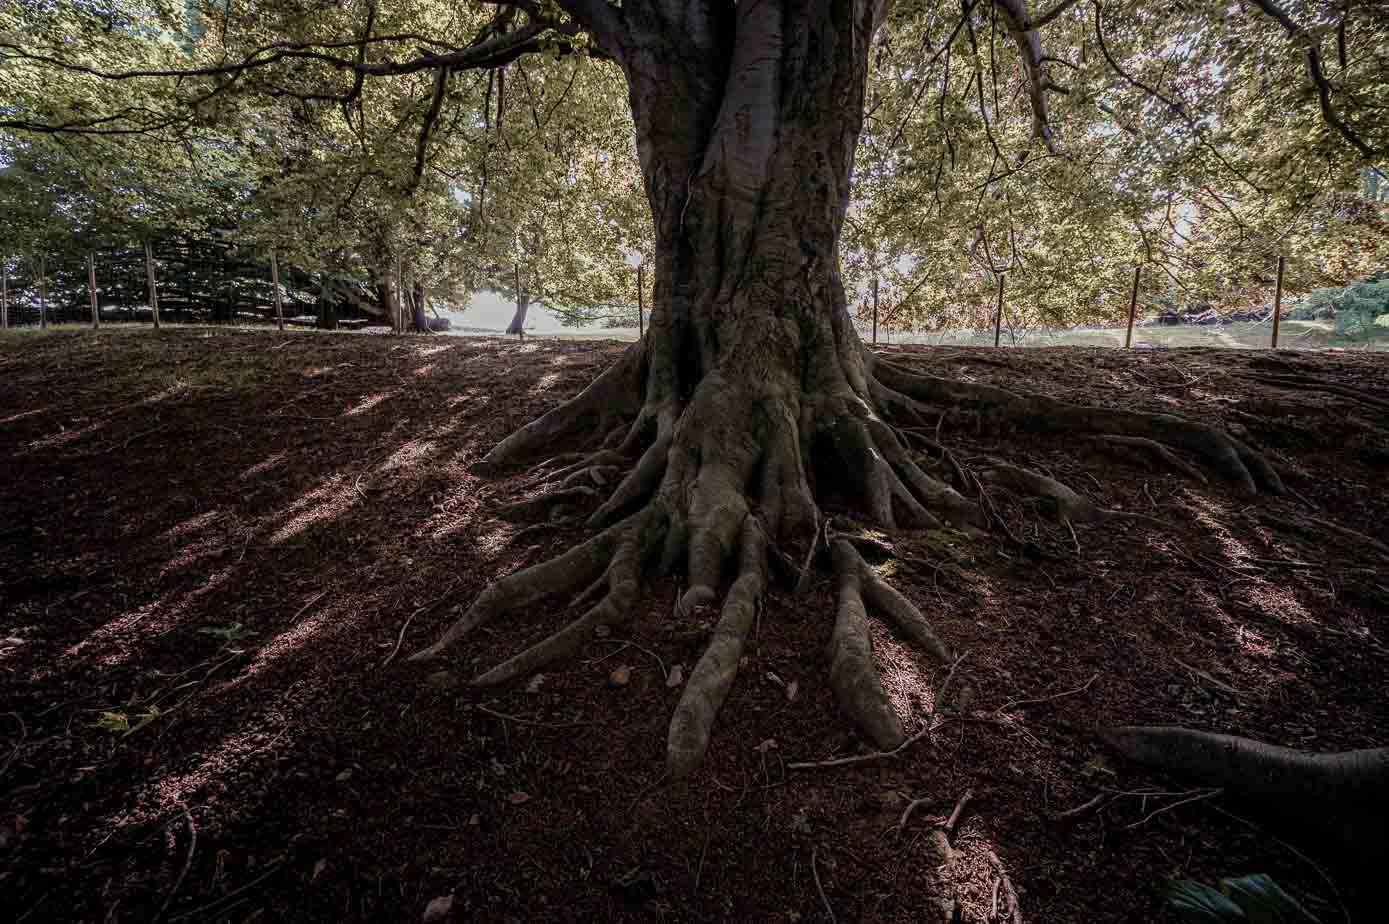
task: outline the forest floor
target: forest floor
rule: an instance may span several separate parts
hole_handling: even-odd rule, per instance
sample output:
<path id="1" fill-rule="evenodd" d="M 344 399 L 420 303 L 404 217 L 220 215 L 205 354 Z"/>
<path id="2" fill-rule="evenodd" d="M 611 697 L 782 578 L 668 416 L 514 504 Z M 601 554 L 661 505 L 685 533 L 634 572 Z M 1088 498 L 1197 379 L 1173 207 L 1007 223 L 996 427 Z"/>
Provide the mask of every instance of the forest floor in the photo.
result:
<path id="1" fill-rule="evenodd" d="M 1049 472 L 1106 505 L 1152 516 L 1067 530 L 1029 501 L 995 491 L 993 501 L 1030 556 L 999 535 L 968 543 L 944 533 L 901 533 L 884 567 L 964 659 L 957 669 L 976 689 L 969 715 L 935 715 L 936 729 L 894 759 L 799 771 L 790 766 L 864 751 L 834 707 L 823 654 L 833 620 L 832 583 L 824 572 L 803 597 L 774 584 L 701 770 L 681 786 L 661 786 L 666 728 L 680 690 L 666 681 L 677 664 L 689 675 L 709 628 L 675 621 L 673 583 L 656 581 L 633 619 L 540 676 L 480 692 L 404 664 L 493 578 L 563 550 L 581 531 L 501 521 L 495 509 L 525 494 L 524 477 L 482 481 L 468 467 L 508 431 L 578 390 L 621 352 L 618 344 L 148 330 L 0 338 L 0 891 L 12 921 L 419 921 L 430 901 L 452 895 L 452 919 L 481 921 L 672 920 L 825 921 L 936 921 L 935 892 L 944 880 L 969 922 L 1013 919 L 1000 872 L 1007 872 L 1028 922 L 1165 921 L 1160 891 L 1168 880 L 1268 873 L 1329 923 L 1352 888 L 1335 867 L 1264 833 L 1236 804 L 1143 771 L 1106 752 L 1091 731 L 1098 724 L 1177 723 L 1321 751 L 1384 745 L 1389 722 L 1389 565 L 1363 537 L 1322 527 L 1311 516 L 1389 541 L 1389 360 L 1372 354 L 1187 351 L 900 349 L 895 357 L 915 368 L 1090 402 L 1180 412 L 1222 424 L 1268 452 L 1296 495 L 1252 501 L 1070 438 L 978 432 L 971 420 L 944 420 L 941 437 L 965 459 L 996 454 Z M 908 728 L 922 728 L 944 673 L 875 622 L 875 658 Z M 564 624 L 560 605 L 515 626 L 491 626 L 456 646 L 441 665 L 465 678 Z M 967 790 L 948 864 L 930 844 Z M 1335 394 L 1291 378 L 1360 389 Z M 608 683 L 617 666 L 631 670 L 625 687 Z M 907 804 L 932 798 L 900 825 Z M 1070 820 L 1057 815 L 1102 800 Z"/>

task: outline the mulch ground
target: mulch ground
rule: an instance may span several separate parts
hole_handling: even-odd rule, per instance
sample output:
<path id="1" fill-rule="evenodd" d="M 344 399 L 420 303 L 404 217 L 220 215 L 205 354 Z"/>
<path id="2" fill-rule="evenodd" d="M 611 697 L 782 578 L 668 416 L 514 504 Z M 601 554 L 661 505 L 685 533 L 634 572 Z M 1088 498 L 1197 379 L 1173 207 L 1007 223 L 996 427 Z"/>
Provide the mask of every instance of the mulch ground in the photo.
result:
<path id="1" fill-rule="evenodd" d="M 1270 453 L 1295 495 L 1254 501 L 1070 437 L 979 432 L 971 420 L 944 420 L 940 435 L 965 461 L 994 455 L 1044 470 L 1105 505 L 1152 516 L 1067 530 L 1031 500 L 996 492 L 993 500 L 1025 550 L 1000 535 L 965 543 L 945 534 L 900 534 L 884 566 L 963 658 L 955 682 L 973 686 L 973 705 L 892 760 L 797 772 L 787 765 L 863 752 L 831 700 L 824 655 L 834 611 L 828 574 L 801 597 L 774 585 L 702 769 L 684 785 L 662 786 L 666 726 L 680 690 L 666 682 L 676 664 L 689 674 L 709 629 L 675 620 L 673 583 L 654 582 L 634 619 L 538 677 L 479 692 L 404 664 L 492 579 L 565 549 L 582 531 L 499 520 L 495 509 L 526 494 L 525 479 L 479 480 L 468 467 L 511 429 L 574 393 L 618 355 L 622 345 L 217 331 L 117 331 L 0 338 L 0 893 L 10 921 L 418 921 L 431 901 L 452 895 L 451 920 L 677 920 L 941 920 L 938 896 L 959 901 L 963 921 L 1011 920 L 1004 871 L 1028 921 L 1168 921 L 1160 893 L 1167 880 L 1268 873 L 1329 922 L 1356 893 L 1337 867 L 1266 832 L 1237 805 L 1147 773 L 1106 752 L 1090 730 L 1100 724 L 1177 723 L 1320 751 L 1384 745 L 1389 718 L 1389 577 L 1373 544 L 1310 517 L 1389 540 L 1388 362 L 1374 355 L 1187 351 L 902 349 L 897 358 L 916 368 L 1091 402 L 1184 413 L 1220 423 Z M 922 728 L 946 671 L 875 624 L 876 656 L 894 703 L 910 729 Z M 442 666 L 467 678 L 566 622 L 563 600 L 513 625 L 491 625 L 452 650 Z M 967 789 L 947 863 L 931 844 Z M 1055 817 L 1100 795 L 1105 804 L 1069 820 Z M 631 670 L 626 687 L 607 683 L 618 666 Z M 932 797 L 899 829 L 907 804 Z"/>

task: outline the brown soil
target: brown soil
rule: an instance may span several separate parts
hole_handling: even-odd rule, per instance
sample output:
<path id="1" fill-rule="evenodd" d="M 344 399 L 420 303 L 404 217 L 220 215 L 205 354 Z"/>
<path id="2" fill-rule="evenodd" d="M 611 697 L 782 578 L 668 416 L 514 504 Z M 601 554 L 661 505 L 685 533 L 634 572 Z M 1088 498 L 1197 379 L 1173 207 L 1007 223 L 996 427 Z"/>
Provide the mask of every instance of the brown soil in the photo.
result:
<path id="1" fill-rule="evenodd" d="M 932 898 L 945 882 L 971 922 L 992 919 L 1000 861 L 1029 921 L 1161 921 L 1164 881 L 1267 872 L 1328 921 L 1342 919 L 1327 873 L 1246 822 L 1236 804 L 1205 798 L 1152 814 L 1195 794 L 1108 755 L 1089 729 L 1100 723 L 1178 723 L 1315 750 L 1389 744 L 1389 583 L 1383 558 L 1356 537 L 1292 524 L 1308 513 L 1387 540 L 1389 442 L 1381 400 L 1389 399 L 1389 364 L 1373 355 L 1210 352 L 895 350 L 912 367 L 1092 402 L 1181 412 L 1221 422 L 1268 452 L 1297 496 L 1254 502 L 1070 438 L 978 433 L 970 421 L 945 420 L 940 435 L 963 459 L 996 455 L 1049 473 L 1105 505 L 1154 516 L 1066 529 L 1030 499 L 993 492 L 1022 549 L 998 535 L 972 544 L 941 533 L 894 536 L 896 556 L 881 563 L 957 652 L 974 704 L 894 760 L 795 772 L 787 764 L 854 754 L 863 748 L 834 709 L 823 660 L 834 611 L 827 568 L 803 598 L 776 581 L 702 768 L 678 788 L 661 788 L 666 726 L 678 695 L 664 672 L 698 659 L 707 627 L 674 621 L 674 584 L 654 583 L 634 620 L 542 676 L 481 693 L 401 664 L 495 577 L 563 549 L 582 533 L 569 524 L 538 530 L 496 518 L 496 507 L 525 496 L 524 477 L 484 482 L 467 468 L 508 431 L 578 390 L 621 351 L 620 345 L 227 332 L 142 330 L 2 339 L 0 346 L 0 730 L 0 893 L 17 921 L 418 921 L 430 899 L 452 894 L 454 920 L 828 920 L 939 921 Z M 921 726 L 945 674 L 875 623 L 878 663 L 907 729 Z M 467 678 L 566 622 L 559 605 L 515 626 L 490 626 L 454 649 L 441 665 Z M 955 834 L 956 858 L 942 869 L 931 836 L 967 788 L 975 791 Z M 1304 376 L 1365 389 L 1370 401 L 1270 383 L 1268 377 Z M 1053 816 L 1108 791 L 1127 793 L 1070 822 Z M 896 832 L 908 800 L 935 798 Z M 123 715 L 131 733 L 103 729 L 103 713 Z M 617 666 L 631 668 L 628 686 L 607 684 Z"/>

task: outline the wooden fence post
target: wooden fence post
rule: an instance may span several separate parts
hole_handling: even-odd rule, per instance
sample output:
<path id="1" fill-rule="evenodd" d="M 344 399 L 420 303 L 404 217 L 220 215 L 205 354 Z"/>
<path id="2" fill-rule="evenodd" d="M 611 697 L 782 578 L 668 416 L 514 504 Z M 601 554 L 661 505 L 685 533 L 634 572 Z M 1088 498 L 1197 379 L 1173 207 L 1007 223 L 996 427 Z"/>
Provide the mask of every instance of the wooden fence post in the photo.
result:
<path id="1" fill-rule="evenodd" d="M 48 325 L 46 307 L 46 255 L 40 255 L 39 260 L 39 281 L 40 303 L 40 323 L 41 329 L 46 329 Z"/>
<path id="2" fill-rule="evenodd" d="M 996 313 L 994 347 L 999 348 L 1001 340 L 1001 323 L 1003 310 L 1005 283 L 1006 274 L 1002 272 L 998 272 L 998 292 Z"/>
<path id="3" fill-rule="evenodd" d="M 1135 266 L 1134 278 L 1131 290 L 1125 341 L 1125 349 L 1131 349 L 1132 335 L 1136 314 L 1136 303 L 1139 289 L 1141 274 L 1141 263 Z"/>
<path id="4" fill-rule="evenodd" d="M 875 275 L 872 280 L 872 345 L 876 346 L 878 341 L 879 299 L 879 281 L 877 276 Z"/>
<path id="5" fill-rule="evenodd" d="M 637 281 L 638 291 L 639 327 L 639 338 L 644 336 L 644 265 L 639 263 L 637 269 L 638 278 Z"/>
<path id="6" fill-rule="evenodd" d="M 159 330 L 161 326 L 158 298 L 156 274 L 151 242 L 146 239 L 145 244 L 146 268 L 148 291 L 154 329 Z"/>
<path id="7" fill-rule="evenodd" d="M 100 315 L 96 284 L 95 263 L 95 251 L 88 252 L 88 281 L 89 297 L 92 319 L 92 326 L 94 330 L 100 328 Z"/>
<path id="8" fill-rule="evenodd" d="M 284 318 L 276 249 L 272 247 L 271 254 L 271 261 L 272 283 L 274 291 L 274 301 L 277 326 L 280 331 L 284 331 Z"/>
<path id="9" fill-rule="evenodd" d="M 1278 342 L 1285 263 L 1285 256 L 1278 256 L 1277 275 L 1271 344 L 1271 349 L 1277 350 Z"/>

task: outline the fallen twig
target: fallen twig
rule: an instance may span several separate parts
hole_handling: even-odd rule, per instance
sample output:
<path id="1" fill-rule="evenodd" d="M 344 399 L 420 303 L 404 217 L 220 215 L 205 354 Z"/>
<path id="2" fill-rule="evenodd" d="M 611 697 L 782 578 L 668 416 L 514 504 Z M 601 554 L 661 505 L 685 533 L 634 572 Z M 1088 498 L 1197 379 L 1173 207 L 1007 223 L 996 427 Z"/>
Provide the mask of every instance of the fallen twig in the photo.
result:
<path id="1" fill-rule="evenodd" d="M 153 919 L 154 924 L 161 920 L 185 879 L 190 869 L 197 843 L 197 829 L 189 811 L 186 806 L 182 816 L 185 821 L 190 835 L 190 843 L 188 853 L 183 867 L 173 886 Z"/>
<path id="2" fill-rule="evenodd" d="M 955 828 L 959 820 L 968 804 L 974 796 L 974 792 L 972 788 L 967 788 L 961 796 L 949 817 L 942 827 L 947 836 L 953 836 Z"/>
<path id="3" fill-rule="evenodd" d="M 899 835 L 905 827 L 911 816 L 917 808 L 932 805 L 936 800 L 932 797 L 923 797 L 925 798 L 914 799 L 910 802 L 900 817 L 896 830 Z"/>
<path id="4" fill-rule="evenodd" d="M 852 765 L 867 762 L 874 760 L 894 757 L 922 738 L 930 734 L 938 726 L 933 723 L 927 726 L 891 751 L 877 751 L 872 753 L 812 762 L 794 762 L 786 765 L 788 769 L 794 770 L 837 767 Z"/>
<path id="5" fill-rule="evenodd" d="M 996 709 L 993 714 L 997 715 L 1011 708 L 1024 705 L 1031 705 L 1043 703 L 1067 696 L 1085 692 L 1099 676 L 1098 671 L 1082 685 L 1073 689 L 1063 691 L 1041 698 L 1015 700 L 1006 703 Z"/>
<path id="6" fill-rule="evenodd" d="M 565 728 L 594 725 L 600 723 L 592 721 L 580 721 L 565 723 L 552 723 L 535 720 L 498 711 L 480 703 L 473 707 L 479 711 L 497 718 L 529 726 L 549 728 Z"/>
<path id="7" fill-rule="evenodd" d="M 1222 794 L 1224 789 L 1216 788 L 1202 791 L 1196 794 L 1169 804 L 1153 811 L 1138 821 L 1124 826 L 1127 829 L 1138 828 L 1153 818 L 1178 806 L 1214 797 Z"/>
<path id="8" fill-rule="evenodd" d="M 1058 821 L 1075 819 L 1101 807 L 1104 803 L 1114 798 L 1112 794 L 1105 792 L 1100 792 L 1084 803 L 1075 807 L 1061 812 L 1053 816 L 1053 820 Z"/>
<path id="9" fill-rule="evenodd" d="M 812 870 L 817 891 L 832 924 L 837 923 L 837 918 L 823 888 L 817 866 L 818 846 L 812 850 Z"/>
<path id="10" fill-rule="evenodd" d="M 986 847 L 982 849 L 985 855 L 1002 885 L 1003 892 L 1008 902 L 1010 924 L 1023 924 L 1023 919 L 1016 892 L 1007 874 L 1002 862 L 993 850 Z"/>
<path id="11" fill-rule="evenodd" d="M 393 649 L 389 656 L 384 660 L 380 666 L 384 670 L 397 655 L 402 645 L 404 635 L 414 618 L 421 613 L 436 606 L 442 601 L 446 599 L 461 579 L 456 579 L 445 592 L 431 601 L 419 607 L 410 614 L 404 622 L 399 632 L 397 640 Z"/>
<path id="12" fill-rule="evenodd" d="M 20 752 L 28 736 L 27 727 L 21 716 L 16 712 L 7 712 L 5 715 L 14 717 L 19 724 L 21 729 L 21 735 L 18 742 L 5 762 L 3 766 L 0 766 L 0 779 L 2 779 L 10 766 Z"/>

